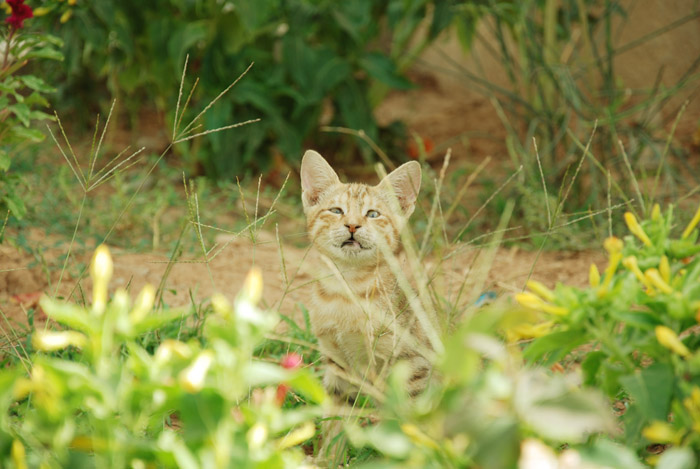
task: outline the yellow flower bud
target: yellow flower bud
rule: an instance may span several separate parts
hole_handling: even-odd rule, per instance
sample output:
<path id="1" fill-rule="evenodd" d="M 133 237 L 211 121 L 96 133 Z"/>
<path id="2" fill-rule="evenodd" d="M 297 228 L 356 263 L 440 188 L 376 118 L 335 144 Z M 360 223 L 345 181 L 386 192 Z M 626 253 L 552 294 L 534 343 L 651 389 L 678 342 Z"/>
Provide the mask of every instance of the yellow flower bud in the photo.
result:
<path id="1" fill-rule="evenodd" d="M 659 266 L 659 272 L 662 278 L 665 282 L 670 284 L 671 280 L 671 271 L 669 262 L 667 256 L 663 255 L 661 259 Z"/>
<path id="2" fill-rule="evenodd" d="M 541 298 L 529 292 L 523 292 L 515 295 L 515 300 L 524 307 L 537 310 L 541 310 L 542 306 L 544 302 Z"/>
<path id="3" fill-rule="evenodd" d="M 263 282 L 262 277 L 262 273 L 259 267 L 253 267 L 247 275 L 243 289 L 241 293 L 247 298 L 249 302 L 255 305 L 260 301 L 262 294 Z"/>
<path id="4" fill-rule="evenodd" d="M 528 288 L 533 292 L 545 300 L 553 303 L 555 297 L 552 291 L 540 282 L 533 280 L 529 280 L 526 284 L 527 288 Z"/>
<path id="5" fill-rule="evenodd" d="M 682 234 L 681 238 L 684 239 L 688 237 L 699 223 L 700 223 L 700 206 L 699 206 L 694 216 L 689 223 Z"/>
<path id="6" fill-rule="evenodd" d="M 73 6 L 77 4 L 77 0 L 68 0 L 68 5 Z"/>
<path id="7" fill-rule="evenodd" d="M 684 357 L 690 356 L 690 351 L 681 341 L 674 331 L 666 326 L 660 325 L 655 327 L 655 332 L 658 342 L 663 346 L 669 349 L 675 353 Z"/>
<path id="8" fill-rule="evenodd" d="M 597 267 L 594 263 L 592 263 L 589 269 L 589 283 L 591 287 L 595 288 L 599 286 L 600 284 L 601 277 L 599 271 Z"/>
<path id="9" fill-rule="evenodd" d="M 35 8 L 33 11 L 34 16 L 37 17 L 43 16 L 50 12 L 52 10 L 46 7 L 37 7 L 39 8 Z"/>
<path id="10" fill-rule="evenodd" d="M 214 355 L 212 351 L 207 350 L 202 352 L 197 356 L 192 364 L 181 372 L 179 376 L 179 381 L 185 390 L 191 393 L 199 392 L 204 387 L 206 375 L 214 360 Z"/>
<path id="11" fill-rule="evenodd" d="M 81 348 L 84 346 L 87 341 L 87 337 L 79 332 L 73 331 L 50 331 L 36 331 L 32 337 L 32 343 L 35 348 L 42 351 L 53 351 L 62 349 L 72 345 Z"/>
<path id="12" fill-rule="evenodd" d="M 636 236 L 647 246 L 651 246 L 652 244 L 651 240 L 648 237 L 634 215 L 630 212 L 625 212 L 624 217 L 625 221 L 630 231 Z"/>
<path id="13" fill-rule="evenodd" d="M 155 299 L 155 289 L 152 285 L 148 284 L 143 287 L 139 295 L 130 314 L 131 322 L 137 323 L 144 319 L 151 310 L 152 310 Z"/>
<path id="14" fill-rule="evenodd" d="M 658 221 L 661 217 L 661 213 L 660 206 L 657 202 L 657 204 L 654 204 L 653 209 L 652 207 L 651 219 L 655 221 Z"/>
<path id="15" fill-rule="evenodd" d="M 107 300 L 108 285 L 113 273 L 113 262 L 108 247 L 104 244 L 97 247 L 91 265 L 91 275 L 93 282 L 93 311 L 98 314 L 104 312 Z"/>
<path id="16" fill-rule="evenodd" d="M 673 290 L 669 284 L 665 282 L 657 269 L 651 268 L 646 270 L 644 275 L 649 282 L 650 283 L 659 290 L 664 293 L 669 294 L 673 292 Z"/>
<path id="17" fill-rule="evenodd" d="M 73 12 L 73 10 L 66 10 L 61 16 L 59 20 L 62 24 L 66 23 L 71 17 Z"/>
<path id="18" fill-rule="evenodd" d="M 414 424 L 407 423 L 401 425 L 401 430 L 415 443 L 419 445 L 433 449 L 438 450 L 439 448 L 438 444 L 431 438 L 423 432 Z"/>
<path id="19" fill-rule="evenodd" d="M 653 443 L 665 444 L 668 443 L 676 443 L 678 436 L 669 423 L 658 421 L 653 421 L 652 424 L 646 427 L 642 431 L 642 435 L 648 440 Z"/>
<path id="20" fill-rule="evenodd" d="M 211 299 L 211 302 L 215 312 L 225 317 L 230 316 L 233 310 L 231 305 L 227 298 L 224 295 L 216 293 Z"/>
<path id="21" fill-rule="evenodd" d="M 315 433 L 315 425 L 311 422 L 306 422 L 305 424 L 289 433 L 280 439 L 277 444 L 278 450 L 283 450 L 297 445 L 311 438 Z"/>
<path id="22" fill-rule="evenodd" d="M 155 353 L 155 359 L 157 363 L 167 363 L 174 355 L 181 359 L 188 359 L 192 354 L 190 348 L 183 342 L 172 339 L 166 339 L 159 346 Z"/>
<path id="23" fill-rule="evenodd" d="M 612 236 L 605 239 L 604 243 L 604 247 L 609 254 L 616 253 L 622 251 L 624 245 L 623 241 L 618 238 L 614 236 Z"/>
<path id="24" fill-rule="evenodd" d="M 246 438 L 250 449 L 255 450 L 260 449 L 265 443 L 267 439 L 268 434 L 268 430 L 266 426 L 262 423 L 258 422 L 251 427 L 247 433 Z"/>
<path id="25" fill-rule="evenodd" d="M 24 446 L 20 440 L 14 439 L 11 446 L 11 455 L 15 468 L 20 469 L 27 469 L 26 452 Z"/>

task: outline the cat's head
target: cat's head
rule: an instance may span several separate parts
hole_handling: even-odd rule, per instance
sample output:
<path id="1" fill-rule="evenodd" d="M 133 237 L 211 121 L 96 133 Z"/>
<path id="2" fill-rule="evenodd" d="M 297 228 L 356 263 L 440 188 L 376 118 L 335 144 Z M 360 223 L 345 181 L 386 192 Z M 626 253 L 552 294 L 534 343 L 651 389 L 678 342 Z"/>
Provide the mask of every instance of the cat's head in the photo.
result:
<path id="1" fill-rule="evenodd" d="M 421 181 L 421 168 L 417 162 L 407 162 L 389 174 L 376 186 L 353 183 L 347 184 L 341 183 L 336 173 L 319 153 L 309 150 L 303 156 L 301 168 L 302 199 L 309 235 L 318 250 L 338 263 L 360 265 L 376 262 L 380 255 L 382 242 L 394 253 L 400 248 L 400 232 L 414 209 Z"/>

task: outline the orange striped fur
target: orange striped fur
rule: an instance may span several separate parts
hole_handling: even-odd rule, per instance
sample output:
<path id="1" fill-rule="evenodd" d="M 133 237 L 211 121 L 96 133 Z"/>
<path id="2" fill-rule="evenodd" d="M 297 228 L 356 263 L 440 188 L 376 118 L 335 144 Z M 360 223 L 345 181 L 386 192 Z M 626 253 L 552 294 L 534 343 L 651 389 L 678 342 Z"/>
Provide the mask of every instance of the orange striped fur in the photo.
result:
<path id="1" fill-rule="evenodd" d="M 382 253 L 400 256 L 401 250 L 400 233 L 414 209 L 421 178 L 420 164 L 409 162 L 396 169 L 375 186 L 354 183 L 344 184 L 321 155 L 308 150 L 301 161 L 302 198 L 310 239 L 323 260 L 318 267 L 318 278 L 310 306 L 310 320 L 326 362 L 324 384 L 329 393 L 343 399 L 352 398 L 365 382 L 381 390 L 392 364 L 399 360 L 407 361 L 412 372 L 407 384 L 410 395 L 415 395 L 424 389 L 430 377 L 431 365 L 424 353 L 430 350 L 430 344 L 407 303 L 406 299 Z"/>

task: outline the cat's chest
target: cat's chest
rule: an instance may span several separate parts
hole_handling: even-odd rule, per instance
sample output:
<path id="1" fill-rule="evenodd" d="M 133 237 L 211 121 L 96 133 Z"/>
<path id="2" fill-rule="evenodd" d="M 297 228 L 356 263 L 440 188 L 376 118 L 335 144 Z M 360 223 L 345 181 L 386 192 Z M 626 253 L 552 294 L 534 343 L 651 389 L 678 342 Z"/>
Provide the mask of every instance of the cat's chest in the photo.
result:
<path id="1" fill-rule="evenodd" d="M 384 328 L 390 324 L 396 313 L 394 304 L 395 300 L 393 292 L 389 292 L 377 285 L 371 286 L 352 292 L 335 284 L 322 283 L 317 286 L 314 297 L 313 306 L 310 312 L 313 329 L 317 335 L 323 335 L 330 331 L 337 332 L 366 334 L 369 330 L 376 330 Z"/>

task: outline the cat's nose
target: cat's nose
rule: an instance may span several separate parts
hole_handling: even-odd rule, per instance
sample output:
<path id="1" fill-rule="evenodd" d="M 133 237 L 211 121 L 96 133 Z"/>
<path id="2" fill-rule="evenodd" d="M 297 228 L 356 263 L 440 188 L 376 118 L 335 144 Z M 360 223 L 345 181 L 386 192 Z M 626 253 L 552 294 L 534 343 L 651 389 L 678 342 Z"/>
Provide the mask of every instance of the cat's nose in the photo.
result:
<path id="1" fill-rule="evenodd" d="M 360 225 L 347 224 L 344 226 L 346 226 L 351 234 L 353 234 L 362 226 Z"/>

